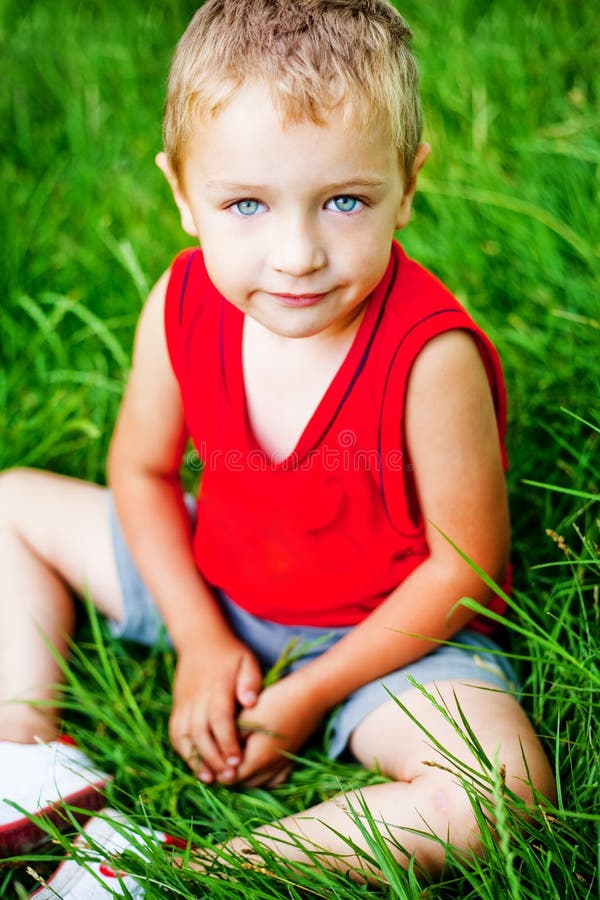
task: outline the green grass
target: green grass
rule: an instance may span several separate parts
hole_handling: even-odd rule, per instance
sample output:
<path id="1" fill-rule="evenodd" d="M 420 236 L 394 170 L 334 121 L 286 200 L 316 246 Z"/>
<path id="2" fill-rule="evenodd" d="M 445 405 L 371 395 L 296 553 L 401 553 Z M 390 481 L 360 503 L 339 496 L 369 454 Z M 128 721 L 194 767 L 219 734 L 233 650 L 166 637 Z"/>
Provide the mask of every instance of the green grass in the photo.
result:
<path id="1" fill-rule="evenodd" d="M 462 0 L 408 1 L 400 5 L 413 27 L 422 71 L 426 130 L 434 151 L 423 174 L 413 222 L 402 238 L 406 248 L 445 280 L 493 337 L 503 357 L 510 397 L 509 451 L 516 587 L 509 632 L 511 650 L 524 683 L 524 701 L 552 761 L 560 788 L 556 808 L 541 805 L 528 823 L 492 768 L 489 778 L 498 811 L 498 842 L 486 830 L 486 797 L 472 794 L 488 848 L 486 858 L 470 868 L 454 857 L 441 884 L 426 887 L 389 864 L 384 846 L 373 837 L 370 852 L 389 875 L 390 887 L 362 888 L 321 869 L 295 873 L 273 859 L 271 876 L 239 869 L 235 884 L 169 866 L 148 847 L 146 860 L 132 860 L 132 869 L 151 878 L 147 896 L 247 898 L 368 896 L 448 898 L 591 898 L 599 896 L 600 585 L 598 495 L 600 309 L 598 299 L 600 240 L 598 189 L 600 150 L 597 18 L 592 4 Z M 1 226 L 0 309 L 0 468 L 27 463 L 103 482 L 106 451 L 127 372 L 133 329 L 147 289 L 186 240 L 153 157 L 160 146 L 161 105 L 171 49 L 195 6 L 182 0 L 123 4 L 70 0 L 0 0 Z M 116 775 L 109 800 L 135 817 L 201 843 L 220 839 L 291 810 L 301 809 L 348 785 L 358 787 L 377 777 L 350 765 L 328 762 L 314 743 L 300 760 L 289 783 L 271 792 L 205 788 L 193 779 L 168 745 L 167 724 L 174 657 L 163 647 L 148 652 L 115 643 L 99 624 L 83 625 L 68 668 L 65 710 L 70 729 L 98 762 Z M 0 896 L 23 897 L 33 884 L 27 864 L 46 877 L 64 852 L 65 839 L 57 837 L 39 858 L 0 864 Z"/>

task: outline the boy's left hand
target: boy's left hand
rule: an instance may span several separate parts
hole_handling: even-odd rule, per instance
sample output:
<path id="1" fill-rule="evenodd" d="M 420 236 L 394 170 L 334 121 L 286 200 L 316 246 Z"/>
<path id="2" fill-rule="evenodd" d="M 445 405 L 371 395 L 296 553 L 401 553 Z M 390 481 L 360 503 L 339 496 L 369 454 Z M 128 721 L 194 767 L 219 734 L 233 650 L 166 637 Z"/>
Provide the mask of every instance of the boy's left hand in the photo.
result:
<path id="1" fill-rule="evenodd" d="M 272 786 L 285 782 L 293 764 L 280 751 L 294 753 L 299 750 L 314 731 L 326 712 L 311 692 L 306 690 L 300 670 L 282 679 L 262 691 L 255 706 L 242 712 L 238 720 L 238 727 L 242 735 L 247 735 L 242 761 L 238 768 L 236 782 L 249 787 Z"/>

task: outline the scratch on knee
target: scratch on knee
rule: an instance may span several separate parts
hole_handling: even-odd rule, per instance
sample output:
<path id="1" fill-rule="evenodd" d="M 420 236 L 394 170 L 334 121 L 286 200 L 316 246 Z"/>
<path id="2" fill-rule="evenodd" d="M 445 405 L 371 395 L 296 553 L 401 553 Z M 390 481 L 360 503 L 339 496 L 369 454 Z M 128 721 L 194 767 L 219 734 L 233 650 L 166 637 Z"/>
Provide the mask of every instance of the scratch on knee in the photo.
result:
<path id="1" fill-rule="evenodd" d="M 432 798 L 433 803 L 436 810 L 445 814 L 449 813 L 448 795 L 446 791 L 442 790 L 438 790 L 433 793 Z"/>

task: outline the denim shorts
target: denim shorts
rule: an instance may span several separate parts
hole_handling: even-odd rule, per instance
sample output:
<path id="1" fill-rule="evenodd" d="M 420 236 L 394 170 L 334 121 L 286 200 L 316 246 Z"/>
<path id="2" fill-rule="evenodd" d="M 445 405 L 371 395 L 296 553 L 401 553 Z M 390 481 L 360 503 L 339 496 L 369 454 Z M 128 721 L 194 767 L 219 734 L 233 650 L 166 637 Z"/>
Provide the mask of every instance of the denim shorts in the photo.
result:
<path id="1" fill-rule="evenodd" d="M 517 679 L 511 664 L 494 640 L 466 627 L 453 636 L 452 645 L 444 644 L 412 663 L 363 686 L 352 694 L 336 709 L 327 725 L 326 734 L 327 753 L 332 759 L 340 756 L 346 748 L 352 732 L 368 714 L 390 699 L 389 692 L 396 696 L 413 688 L 409 676 L 422 686 L 449 679 L 465 682 L 482 682 L 497 690 L 513 693 L 518 691 Z M 354 626 L 329 628 L 285 625 L 254 616 L 237 605 L 222 592 L 216 591 L 217 596 L 232 630 L 254 653 L 266 672 L 276 662 L 293 639 L 297 641 L 295 655 L 304 644 L 307 651 L 285 671 L 292 672 L 327 650 Z M 115 637 L 146 645 L 154 645 L 163 635 L 169 644 L 162 619 L 129 554 L 111 498 L 110 515 L 114 550 L 124 601 L 123 621 L 109 623 Z M 192 515 L 194 508 L 188 503 Z"/>

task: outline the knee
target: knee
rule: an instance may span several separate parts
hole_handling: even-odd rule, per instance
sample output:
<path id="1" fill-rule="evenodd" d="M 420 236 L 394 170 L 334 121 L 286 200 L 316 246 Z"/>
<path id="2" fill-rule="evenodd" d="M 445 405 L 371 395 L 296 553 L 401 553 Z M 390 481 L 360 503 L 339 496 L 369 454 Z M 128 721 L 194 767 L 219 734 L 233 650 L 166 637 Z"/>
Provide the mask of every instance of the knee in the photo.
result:
<path id="1" fill-rule="evenodd" d="M 480 855 L 482 843 L 480 830 L 475 811 L 476 802 L 469 788 L 450 777 L 442 777 L 429 778 L 426 790 L 427 796 L 423 805 L 423 834 L 428 836 L 418 845 L 416 860 L 429 875 L 439 878 L 448 862 L 449 856 L 457 854 L 464 858 Z"/>
<path id="2" fill-rule="evenodd" d="M 0 526 L 5 528 L 15 523 L 16 517 L 16 513 L 22 503 L 22 499 L 25 492 L 27 483 L 31 478 L 31 470 L 24 468 L 13 468 L 0 472 Z"/>
<path id="3" fill-rule="evenodd" d="M 15 467 L 0 472 L 0 533 L 3 539 L 17 539 L 28 543 L 40 515 L 40 498 L 46 475 L 39 470 L 22 467 Z"/>
<path id="4" fill-rule="evenodd" d="M 555 799 L 555 783 L 550 767 L 539 744 L 529 753 L 527 769 L 515 764 L 511 773 L 509 765 L 502 770 L 500 790 L 501 798 L 495 798 L 491 785 L 477 787 L 459 782 L 457 778 L 431 777 L 427 779 L 424 821 L 424 832 L 428 831 L 431 837 L 420 844 L 417 861 L 430 875 L 439 876 L 451 858 L 460 857 L 463 861 L 483 856 L 491 842 L 496 842 L 499 817 L 498 803 L 505 803 L 511 827 L 521 827 L 528 817 L 527 812 L 532 806 L 535 796 Z M 482 829 L 487 830 L 487 835 L 482 834 Z"/>

